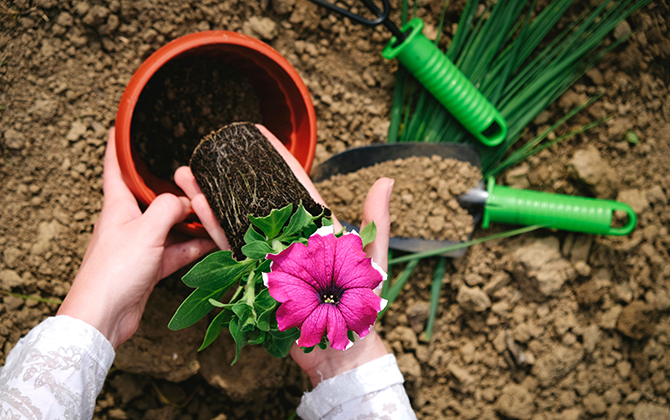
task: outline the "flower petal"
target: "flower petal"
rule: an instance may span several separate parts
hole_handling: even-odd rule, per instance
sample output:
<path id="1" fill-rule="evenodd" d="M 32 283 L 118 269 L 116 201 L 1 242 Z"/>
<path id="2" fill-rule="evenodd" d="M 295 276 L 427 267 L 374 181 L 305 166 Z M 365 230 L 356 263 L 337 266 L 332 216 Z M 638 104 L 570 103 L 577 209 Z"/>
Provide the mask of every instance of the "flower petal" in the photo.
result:
<path id="1" fill-rule="evenodd" d="M 308 299 L 316 298 L 318 295 L 316 289 L 310 284 L 291 274 L 279 271 L 267 273 L 268 282 L 267 282 L 270 295 L 277 301 L 281 303 L 293 299 Z"/>
<path id="2" fill-rule="evenodd" d="M 312 250 L 303 244 L 296 242 L 277 255 L 268 255 L 268 259 L 272 260 L 272 273 L 283 272 L 303 281 L 315 288 L 325 288 L 330 284 L 331 274 L 324 280 L 323 273 L 315 270 L 313 266 L 322 265 L 323 256 L 320 256 L 318 250 Z"/>
<path id="3" fill-rule="evenodd" d="M 381 303 L 382 299 L 369 289 L 356 288 L 345 291 L 339 303 L 338 308 L 345 320 L 349 329 L 357 333 L 359 336 L 364 337 L 369 333 L 371 327 L 376 321 L 378 312 L 381 310 Z"/>
<path id="4" fill-rule="evenodd" d="M 322 304 L 317 306 L 305 320 L 300 328 L 300 336 L 296 343 L 302 347 L 311 347 L 316 345 L 321 342 L 321 340 L 326 330 L 327 325 L 328 311 L 329 304 Z"/>
<path id="5" fill-rule="evenodd" d="M 350 234 L 341 237 L 337 239 L 337 251 L 333 273 L 336 284 L 343 289 L 356 288 L 362 288 L 373 289 L 377 287 L 384 278 L 372 265 L 372 260 L 368 258 L 362 248 L 362 239 L 357 235 Z"/>
<path id="6" fill-rule="evenodd" d="M 328 305 L 328 320 L 327 335 L 331 348 L 338 350 L 345 350 L 350 342 L 347 335 L 348 330 L 347 323 L 339 309 L 333 305 Z"/>
<path id="7" fill-rule="evenodd" d="M 277 321 L 279 330 L 284 331 L 291 328 L 296 327 L 300 328 L 306 320 L 319 305 L 319 301 L 314 294 L 313 300 L 305 299 L 291 299 L 281 304 L 277 310 Z"/>

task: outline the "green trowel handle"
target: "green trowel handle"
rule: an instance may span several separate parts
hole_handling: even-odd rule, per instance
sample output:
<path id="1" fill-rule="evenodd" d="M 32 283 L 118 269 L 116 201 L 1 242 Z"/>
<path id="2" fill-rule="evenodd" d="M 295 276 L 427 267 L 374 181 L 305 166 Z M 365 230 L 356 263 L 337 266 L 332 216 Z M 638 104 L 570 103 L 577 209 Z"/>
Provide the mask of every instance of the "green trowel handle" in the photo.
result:
<path id="1" fill-rule="evenodd" d="M 482 226 L 487 229 L 490 222 L 514 224 L 519 225 L 541 225 L 551 228 L 570 231 L 606 235 L 626 235 L 632 231 L 636 223 L 636 215 L 630 206 L 616 201 L 547 193 L 529 190 L 523 190 L 495 185 L 495 180 L 491 176 L 487 182 L 487 188 L 488 196 L 486 200 Z M 613 213 L 617 210 L 626 212 L 629 220 L 625 226 L 616 228 L 611 227 Z"/>
<path id="2" fill-rule="evenodd" d="M 393 36 L 381 54 L 387 59 L 397 58 L 456 119 L 473 135 L 483 143 L 489 146 L 499 145 L 505 138 L 507 134 L 507 123 L 497 110 L 442 52 L 435 44 L 422 34 L 423 23 L 421 19 L 415 18 L 403 26 L 402 31 L 410 34 L 402 42 L 397 45 L 397 38 Z"/>

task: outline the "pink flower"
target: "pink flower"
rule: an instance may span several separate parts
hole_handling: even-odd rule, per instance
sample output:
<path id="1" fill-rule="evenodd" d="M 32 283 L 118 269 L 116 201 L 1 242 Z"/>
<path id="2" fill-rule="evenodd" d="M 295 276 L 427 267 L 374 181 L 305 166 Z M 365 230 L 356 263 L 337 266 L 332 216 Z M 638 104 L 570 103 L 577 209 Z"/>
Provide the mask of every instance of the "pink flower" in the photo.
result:
<path id="1" fill-rule="evenodd" d="M 344 350 L 351 344 L 347 336 L 349 329 L 363 338 L 368 334 L 377 317 L 378 312 L 386 305 L 386 301 L 375 294 L 373 290 L 379 287 L 386 278 L 386 273 L 366 255 L 362 248 L 362 240 L 355 232 L 337 238 L 333 233 L 333 227 L 320 228 L 308 240 L 308 244 L 294 243 L 277 255 L 268 254 L 267 258 L 271 260 L 271 272 L 263 275 L 271 296 L 281 304 L 277 311 L 278 329 L 282 331 L 298 326 L 301 334 L 296 344 L 303 347 L 311 347 L 319 343 L 326 332 L 332 349 Z"/>

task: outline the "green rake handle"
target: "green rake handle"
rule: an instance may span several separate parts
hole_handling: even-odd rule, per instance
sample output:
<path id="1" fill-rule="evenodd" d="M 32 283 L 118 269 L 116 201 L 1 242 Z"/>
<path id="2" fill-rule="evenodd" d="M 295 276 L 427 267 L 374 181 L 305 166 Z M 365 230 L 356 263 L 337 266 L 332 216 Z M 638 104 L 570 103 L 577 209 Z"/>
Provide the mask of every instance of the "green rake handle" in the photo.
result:
<path id="1" fill-rule="evenodd" d="M 397 45 L 397 38 L 393 36 L 382 52 L 383 57 L 390 60 L 396 57 L 456 119 L 474 136 L 485 145 L 492 146 L 500 144 L 505 138 L 507 134 L 507 126 L 506 122 L 499 112 L 440 50 L 437 46 L 422 33 L 423 21 L 418 18 L 414 18 L 402 27 L 402 31 L 407 34 L 406 39 Z"/>
<path id="2" fill-rule="evenodd" d="M 606 235 L 626 235 L 632 231 L 636 223 L 636 215 L 631 207 L 623 203 L 615 201 L 540 192 L 529 190 L 523 190 L 495 185 L 494 177 L 490 177 L 487 182 L 487 196 L 484 212 L 482 226 L 488 228 L 490 222 L 523 225 L 542 225 L 549 228 L 577 232 Z M 625 226 L 615 228 L 611 226 L 613 214 L 616 210 L 626 212 L 628 216 L 628 221 Z"/>

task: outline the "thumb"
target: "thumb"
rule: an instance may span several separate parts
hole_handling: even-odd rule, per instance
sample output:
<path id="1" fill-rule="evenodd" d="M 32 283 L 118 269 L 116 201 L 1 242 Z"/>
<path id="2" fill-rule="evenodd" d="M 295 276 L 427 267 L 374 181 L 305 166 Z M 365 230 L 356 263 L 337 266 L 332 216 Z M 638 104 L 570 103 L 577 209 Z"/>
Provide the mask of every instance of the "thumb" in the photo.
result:
<path id="1" fill-rule="evenodd" d="M 164 193 L 155 198 L 138 221 L 146 219 L 138 224 L 143 227 L 144 233 L 147 237 L 158 240 L 160 244 L 163 244 L 170 230 L 175 224 L 184 220 L 190 211 L 190 206 L 186 198 L 181 198 L 169 193 Z"/>
<path id="2" fill-rule="evenodd" d="M 387 267 L 389 237 L 390 231 L 390 220 L 389 207 L 390 198 L 393 188 L 394 180 L 387 178 L 381 178 L 374 183 L 369 192 L 364 203 L 363 208 L 361 231 L 369 222 L 374 221 L 377 229 L 375 240 L 366 246 L 365 251 L 374 261 L 386 271 Z"/>

